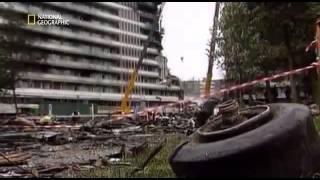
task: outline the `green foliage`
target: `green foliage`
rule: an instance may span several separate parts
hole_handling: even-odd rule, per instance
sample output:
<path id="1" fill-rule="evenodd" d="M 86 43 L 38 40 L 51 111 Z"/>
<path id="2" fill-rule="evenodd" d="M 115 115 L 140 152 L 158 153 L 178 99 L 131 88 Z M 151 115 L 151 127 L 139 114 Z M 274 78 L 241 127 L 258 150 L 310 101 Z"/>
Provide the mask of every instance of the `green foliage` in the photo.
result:
<path id="1" fill-rule="evenodd" d="M 32 59 L 30 54 L 30 49 L 28 46 L 28 39 L 31 39 L 31 37 L 20 28 L 25 25 L 25 16 L 16 13 L 12 11 L 8 10 L 1 9 L 0 16 L 2 20 L 0 24 L 0 68 L 0 89 L 13 89 L 15 85 L 14 85 L 19 78 L 19 74 L 24 68 L 23 64 L 20 60 L 27 60 Z M 8 2 L 8 8 L 12 8 Z M 0 5 L 1 6 L 5 5 Z"/>
<path id="2" fill-rule="evenodd" d="M 221 66 L 226 70 L 228 79 L 238 80 L 241 78 L 238 76 L 242 75 L 242 79 L 248 79 L 255 73 L 261 71 L 254 64 L 258 62 L 262 57 L 259 58 L 259 52 L 260 50 L 258 47 L 261 42 L 259 38 L 259 34 L 255 33 L 249 25 L 253 23 L 251 15 L 244 3 L 240 2 L 235 3 L 225 3 L 220 21 L 220 29 L 222 33 L 222 41 L 219 41 L 218 46 L 219 44 L 220 50 L 219 55 L 224 57 Z M 261 44 L 260 48 L 264 48 L 265 44 Z M 254 58 L 257 61 L 253 61 Z"/>
<path id="3" fill-rule="evenodd" d="M 314 117 L 313 121 L 314 119 L 314 122 L 315 126 L 318 132 L 319 130 L 320 132 L 320 116 L 315 116 L 317 117 Z"/>
<path id="4" fill-rule="evenodd" d="M 293 59 L 293 68 L 305 63 L 303 59 L 305 46 L 313 39 L 314 33 L 314 19 L 316 11 L 320 9 L 319 4 L 309 3 L 261 3 L 232 2 L 225 3 L 220 21 L 220 25 L 222 40 L 218 44 L 220 48 L 219 56 L 225 57 L 221 63 L 222 67 L 226 70 L 228 79 L 238 80 L 240 75 L 243 80 L 249 80 L 261 74 L 270 74 L 275 70 L 280 68 L 284 69 L 288 69 L 288 60 Z"/>

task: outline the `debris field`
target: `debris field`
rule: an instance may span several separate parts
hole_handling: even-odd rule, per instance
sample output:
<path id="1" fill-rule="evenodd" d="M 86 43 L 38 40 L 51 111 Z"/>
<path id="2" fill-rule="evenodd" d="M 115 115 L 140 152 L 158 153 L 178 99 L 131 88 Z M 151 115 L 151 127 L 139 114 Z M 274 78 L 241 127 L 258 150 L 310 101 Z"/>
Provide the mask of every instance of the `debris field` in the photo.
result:
<path id="1" fill-rule="evenodd" d="M 87 170 L 93 168 L 105 166 L 119 165 L 131 165 L 126 162 L 121 162 L 121 157 L 126 156 L 134 156 L 143 152 L 145 148 L 149 146 L 148 138 L 161 134 L 173 133 L 179 133 L 188 135 L 195 131 L 195 115 L 200 110 L 199 106 L 192 104 L 187 104 L 182 108 L 176 108 L 174 112 L 160 113 L 150 113 L 148 118 L 141 117 L 131 118 L 125 118 L 115 121 L 110 121 L 110 118 L 95 118 L 91 120 L 78 118 L 76 122 L 74 119 L 57 119 L 53 117 L 36 117 L 22 116 L 11 118 L 2 118 L 1 124 L 0 147 L 0 177 L 63 177 L 63 173 L 68 170 L 77 171 Z"/>

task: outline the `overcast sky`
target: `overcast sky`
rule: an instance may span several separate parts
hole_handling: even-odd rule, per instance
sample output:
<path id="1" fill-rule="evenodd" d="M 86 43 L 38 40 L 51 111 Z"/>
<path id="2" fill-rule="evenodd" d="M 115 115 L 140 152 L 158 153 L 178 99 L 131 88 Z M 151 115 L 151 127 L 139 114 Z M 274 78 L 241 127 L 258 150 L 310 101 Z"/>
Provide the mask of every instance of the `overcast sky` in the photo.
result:
<path id="1" fill-rule="evenodd" d="M 163 53 L 168 59 L 168 65 L 172 74 L 177 76 L 183 80 L 197 79 L 201 79 L 206 76 L 208 64 L 208 59 L 206 52 L 207 44 L 211 36 L 208 28 L 212 27 L 215 4 L 214 2 L 166 2 L 163 12 L 163 26 L 165 30 L 163 41 L 164 48 Z M 222 78 L 222 71 L 217 69 L 214 65 L 213 75 L 213 79 L 218 79 Z M 181 57 L 183 57 L 183 62 L 181 61 Z"/>

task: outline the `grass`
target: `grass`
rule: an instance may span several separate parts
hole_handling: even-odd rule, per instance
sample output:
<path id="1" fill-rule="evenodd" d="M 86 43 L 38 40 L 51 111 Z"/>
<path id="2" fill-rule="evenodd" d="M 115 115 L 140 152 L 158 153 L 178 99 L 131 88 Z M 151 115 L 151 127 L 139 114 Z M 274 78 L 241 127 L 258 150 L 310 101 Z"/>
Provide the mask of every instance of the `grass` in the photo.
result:
<path id="1" fill-rule="evenodd" d="M 148 177 L 175 177 L 175 175 L 171 169 L 170 164 L 169 166 L 168 158 L 170 154 L 174 149 L 185 137 L 181 135 L 173 134 L 168 135 L 163 135 L 151 139 L 149 143 L 151 147 L 146 148 L 146 150 L 140 154 L 133 157 L 128 157 L 123 159 L 124 162 L 130 162 L 133 166 L 117 166 L 113 165 L 98 169 L 98 168 L 93 169 L 85 171 L 81 171 L 77 174 L 72 174 L 71 177 L 82 178 L 93 178 L 97 177 L 106 178 L 135 178 L 139 177 L 143 178 Z M 137 172 L 131 177 L 130 174 L 134 168 L 141 165 L 145 160 L 151 152 L 156 145 L 164 138 L 164 136 L 168 139 L 165 144 L 159 153 L 155 156 L 153 158 L 147 165 L 143 170 Z"/>
<path id="2" fill-rule="evenodd" d="M 316 128 L 319 133 L 320 131 L 320 116 L 316 116 L 314 119 L 314 123 Z"/>

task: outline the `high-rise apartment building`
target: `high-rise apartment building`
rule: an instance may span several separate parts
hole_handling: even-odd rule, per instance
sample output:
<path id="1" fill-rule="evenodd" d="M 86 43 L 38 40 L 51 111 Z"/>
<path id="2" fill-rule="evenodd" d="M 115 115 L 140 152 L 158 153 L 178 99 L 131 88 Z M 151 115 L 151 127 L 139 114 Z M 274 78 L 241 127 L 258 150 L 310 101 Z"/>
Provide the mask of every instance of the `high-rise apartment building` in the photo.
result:
<path id="1" fill-rule="evenodd" d="M 128 81 L 142 51 L 143 45 L 146 40 L 159 3 L 153 2 L 9 2 L 0 4 L 1 11 L 5 10 L 19 14 L 26 18 L 26 23 L 23 27 L 26 34 L 33 37 L 30 43 L 31 52 L 34 58 L 39 58 L 35 61 L 25 62 L 25 70 L 18 83 L 16 91 L 19 103 L 30 104 L 57 104 L 57 108 L 73 110 L 74 104 L 80 105 L 85 104 L 95 104 L 102 110 L 112 109 L 119 106 Z M 167 72 L 166 60 L 161 54 L 162 47 L 161 43 L 162 35 L 162 29 L 159 22 L 158 27 L 153 41 L 147 51 L 147 55 L 139 72 L 135 88 L 131 98 L 135 101 L 144 101 L 149 106 L 158 103 L 159 96 L 162 102 L 170 102 L 178 100 L 180 89 L 179 82 L 169 86 L 160 83 Z M 27 16 L 60 15 L 70 25 L 27 25 Z M 65 107 L 66 103 L 70 107 Z"/>

